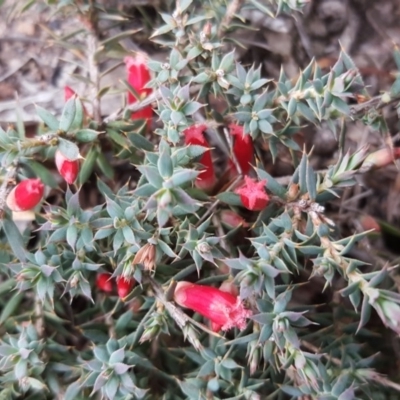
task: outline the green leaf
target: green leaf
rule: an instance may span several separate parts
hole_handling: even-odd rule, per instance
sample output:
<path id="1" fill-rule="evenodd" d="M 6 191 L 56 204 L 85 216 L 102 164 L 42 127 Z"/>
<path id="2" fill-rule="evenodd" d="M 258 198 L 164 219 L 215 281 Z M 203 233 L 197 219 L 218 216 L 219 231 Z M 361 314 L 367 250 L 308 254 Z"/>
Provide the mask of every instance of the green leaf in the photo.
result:
<path id="1" fill-rule="evenodd" d="M 3 325 L 5 321 L 7 321 L 11 316 L 15 314 L 19 306 L 25 295 L 23 292 L 17 292 L 8 300 L 7 300 L 6 304 L 3 309 L 0 316 L 0 325 Z"/>
<path id="2" fill-rule="evenodd" d="M 25 246 L 22 235 L 13 221 L 8 219 L 2 219 L 2 227 L 5 234 L 8 242 L 12 250 L 14 255 L 22 262 L 26 262 L 26 253 Z"/>
<path id="3" fill-rule="evenodd" d="M 81 128 L 83 123 L 84 115 L 85 111 L 81 101 L 78 97 L 75 97 L 75 113 L 73 121 L 69 129 L 71 130 L 75 130 Z"/>
<path id="4" fill-rule="evenodd" d="M 88 180 L 91 175 L 93 171 L 94 167 L 97 157 L 97 147 L 93 146 L 89 149 L 89 150 L 81 166 L 79 173 L 79 184 L 82 185 Z"/>
<path id="5" fill-rule="evenodd" d="M 178 187 L 183 185 L 186 183 L 193 181 L 201 172 L 199 171 L 188 169 L 184 169 L 174 173 L 174 174 L 171 178 L 166 181 L 166 183 L 172 183 L 173 187 Z"/>
<path id="6" fill-rule="evenodd" d="M 68 100 L 64 107 L 63 111 L 58 128 L 67 133 L 71 126 L 74 121 L 76 110 L 75 98 L 73 96 L 72 98 Z"/>
<path id="7" fill-rule="evenodd" d="M 170 149 L 167 143 L 163 141 L 160 144 L 160 154 L 157 165 L 159 173 L 163 179 L 167 179 L 170 178 L 173 173 L 173 165 L 170 153 Z"/>
<path id="8" fill-rule="evenodd" d="M 32 170 L 34 174 L 42 180 L 44 184 L 52 188 L 57 188 L 59 185 L 53 174 L 41 163 L 34 160 L 29 159 L 27 159 L 21 160 L 21 163 L 26 164 L 27 167 Z"/>
<path id="9" fill-rule="evenodd" d="M 76 226 L 77 225 L 70 225 L 67 230 L 66 234 L 66 238 L 67 242 L 73 250 L 75 247 L 75 245 L 77 240 L 78 234 L 78 230 Z"/>
<path id="10" fill-rule="evenodd" d="M 81 142 L 85 143 L 94 141 L 97 137 L 98 136 L 98 132 L 94 130 L 90 129 L 82 129 L 78 131 L 77 131 L 75 135 L 77 140 L 80 142 Z"/>
<path id="11" fill-rule="evenodd" d="M 99 168 L 104 175 L 109 179 L 113 179 L 114 177 L 114 170 L 107 159 L 103 153 L 97 153 L 98 155 L 96 161 L 96 163 Z"/>
<path id="12" fill-rule="evenodd" d="M 125 136 L 121 133 L 113 129 L 107 129 L 107 134 L 113 142 L 114 142 L 118 145 L 124 148 L 127 148 L 127 144 Z"/>
<path id="13" fill-rule="evenodd" d="M 60 138 L 59 137 L 59 141 L 58 148 L 63 155 L 68 159 L 71 160 L 75 160 L 79 158 L 79 150 L 78 146 L 74 143 L 70 141 Z"/>
<path id="14" fill-rule="evenodd" d="M 155 149 L 154 148 L 153 144 L 141 135 L 137 133 L 129 133 L 128 136 L 129 139 L 135 148 L 146 151 L 152 151 Z"/>
<path id="15" fill-rule="evenodd" d="M 55 116 L 45 109 L 39 106 L 36 106 L 36 110 L 38 115 L 47 126 L 53 131 L 57 131 L 59 126 L 59 122 Z"/>
<path id="16" fill-rule="evenodd" d="M 229 205 L 236 206 L 242 206 L 242 203 L 238 194 L 231 192 L 221 192 L 223 193 L 219 193 L 216 197 L 221 201 Z"/>
<path id="17" fill-rule="evenodd" d="M 70 384 L 64 394 L 64 400 L 78 400 L 77 397 L 79 393 L 81 390 L 81 383 L 77 381 Z"/>
<path id="18" fill-rule="evenodd" d="M 254 168 L 260 180 L 264 180 L 265 179 L 267 181 L 266 186 L 269 191 L 283 199 L 285 198 L 287 190 L 284 186 L 280 185 L 272 176 L 265 171 L 258 168 Z"/>

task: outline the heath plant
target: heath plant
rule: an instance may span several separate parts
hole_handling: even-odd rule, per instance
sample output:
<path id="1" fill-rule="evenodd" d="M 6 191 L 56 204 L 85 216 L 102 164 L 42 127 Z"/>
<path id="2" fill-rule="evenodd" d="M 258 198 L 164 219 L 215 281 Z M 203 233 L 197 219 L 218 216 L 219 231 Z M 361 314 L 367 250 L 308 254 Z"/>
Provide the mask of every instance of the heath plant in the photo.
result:
<path id="1" fill-rule="evenodd" d="M 366 147 L 346 149 L 346 125 L 356 121 L 387 135 L 383 110 L 386 105 L 399 104 L 400 86 L 399 74 L 390 90 L 371 98 L 355 64 L 344 49 L 328 72 L 313 60 L 293 78 L 286 77 L 283 68 L 278 80 L 265 75 L 260 65 L 242 63 L 236 52 L 241 38 L 232 34 L 252 29 L 242 16 L 242 10 L 257 10 L 270 19 L 283 14 L 299 19 L 307 0 L 238 0 L 149 2 L 136 8 L 152 23 L 141 30 L 126 28 L 136 3 L 96 0 L 30 1 L 22 11 L 39 9 L 51 18 L 79 18 L 80 28 L 58 36 L 52 31 L 52 44 L 77 54 L 79 82 L 86 85 L 85 98 L 66 86 L 64 109 L 59 114 L 36 105 L 36 112 L 41 121 L 34 136 L 25 134 L 24 125 L 16 112 L 16 124 L 0 130 L 0 209 L 1 213 L 0 250 L 0 399 L 126 400 L 131 399 L 313 399 L 336 400 L 398 398 L 400 385 L 379 372 L 372 342 L 400 333 L 400 295 L 394 282 L 397 266 L 389 264 L 370 265 L 354 256 L 353 251 L 369 232 L 344 232 L 327 210 L 350 187 L 360 185 L 360 177 L 371 169 L 385 167 L 400 156 L 399 149 L 387 148 L 373 153 Z M 313 150 L 304 144 L 304 127 L 326 124 L 337 139 L 337 151 L 326 170 L 313 168 Z M 291 175 L 274 176 L 271 166 L 282 157 L 290 161 Z M 126 38 L 134 42 L 140 33 L 146 45 L 130 50 L 124 45 Z M 103 108 L 106 97 L 120 94 L 121 102 Z M 112 86 L 102 86 L 104 76 L 115 76 Z M 324 301 L 304 296 L 318 289 Z M 395 57 L 400 65 L 400 53 L 394 48 Z"/>

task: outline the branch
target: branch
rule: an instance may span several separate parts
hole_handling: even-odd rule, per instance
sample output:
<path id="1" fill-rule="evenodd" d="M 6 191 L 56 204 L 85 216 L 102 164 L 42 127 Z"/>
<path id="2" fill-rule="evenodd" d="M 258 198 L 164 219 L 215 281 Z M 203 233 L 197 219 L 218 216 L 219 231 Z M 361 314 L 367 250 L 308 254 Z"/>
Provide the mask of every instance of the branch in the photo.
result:
<path id="1" fill-rule="evenodd" d="M 374 97 L 367 101 L 366 102 L 351 106 L 350 109 L 350 114 L 353 116 L 357 116 L 357 115 L 362 113 L 367 109 L 375 108 L 378 110 L 380 110 L 392 104 L 400 101 L 400 95 L 394 97 L 387 101 L 386 102 L 382 101 L 382 95 L 381 95 Z"/>
<path id="2" fill-rule="evenodd" d="M 12 188 L 12 183 L 17 173 L 17 169 L 16 166 L 10 166 L 8 170 L 0 187 L 0 220 L 3 219 L 5 211 L 6 201 L 8 195 Z"/>

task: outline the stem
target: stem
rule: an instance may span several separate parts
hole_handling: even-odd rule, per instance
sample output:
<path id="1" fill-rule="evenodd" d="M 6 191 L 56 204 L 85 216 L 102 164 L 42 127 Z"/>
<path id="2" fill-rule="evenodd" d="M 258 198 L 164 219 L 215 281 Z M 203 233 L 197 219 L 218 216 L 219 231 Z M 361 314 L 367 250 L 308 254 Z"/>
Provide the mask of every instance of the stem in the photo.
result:
<path id="1" fill-rule="evenodd" d="M 104 119 L 104 123 L 108 123 L 119 119 L 123 114 L 127 110 L 134 112 L 138 111 L 150 105 L 155 101 L 159 100 L 161 97 L 160 91 L 155 89 L 151 94 L 141 101 L 133 103 L 129 105 L 123 109 L 120 109 L 110 115 Z M 199 85 L 194 85 L 190 87 L 190 94 L 195 94 L 200 90 L 201 86 Z"/>
<path id="2" fill-rule="evenodd" d="M 17 170 L 16 166 L 11 166 L 8 170 L 0 187 L 0 220 L 3 219 L 5 211 L 6 201 L 8 195 L 11 190 L 11 184 L 15 177 L 17 172 Z"/>
<path id="3" fill-rule="evenodd" d="M 39 337 L 43 337 L 44 329 L 44 321 L 43 306 L 42 302 L 37 298 L 39 297 L 35 297 L 35 312 L 34 310 L 35 316 L 35 326 L 36 330 L 38 333 Z"/>
<path id="4" fill-rule="evenodd" d="M 234 0 L 231 2 L 227 4 L 229 4 L 226 10 L 226 12 L 220 24 L 218 32 L 218 37 L 221 38 L 225 32 L 229 27 L 229 25 L 232 20 L 234 16 L 241 7 L 241 6 L 244 1 L 242 0 Z"/>
<path id="5" fill-rule="evenodd" d="M 88 65 L 89 77 L 94 86 L 93 89 L 92 101 L 93 109 L 93 118 L 97 123 L 100 126 L 102 122 L 101 111 L 101 103 L 99 95 L 100 89 L 100 76 L 98 62 L 96 58 L 96 54 L 99 47 L 98 44 L 98 37 L 97 12 L 95 7 L 92 1 L 88 15 L 90 29 L 89 34 L 87 38 L 88 58 Z"/>

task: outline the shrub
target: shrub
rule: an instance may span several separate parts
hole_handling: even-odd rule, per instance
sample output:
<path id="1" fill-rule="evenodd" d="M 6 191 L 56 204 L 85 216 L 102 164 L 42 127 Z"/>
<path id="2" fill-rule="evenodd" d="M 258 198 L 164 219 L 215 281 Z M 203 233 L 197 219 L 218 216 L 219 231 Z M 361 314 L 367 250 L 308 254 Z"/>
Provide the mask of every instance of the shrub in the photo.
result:
<path id="1" fill-rule="evenodd" d="M 248 28 L 240 17 L 242 8 L 257 9 L 269 16 L 282 13 L 297 16 L 307 1 L 296 0 L 209 2 L 182 0 L 160 6 L 114 7 L 98 1 L 30 2 L 30 6 L 63 18 L 75 16 L 82 22 L 81 29 L 62 37 L 53 32 L 53 42 L 80 54 L 81 78 L 91 93 L 83 99 L 67 86 L 65 106 L 60 116 L 37 105 L 37 114 L 42 122 L 33 138 L 26 135 L 22 121 L 0 132 L 1 173 L 0 204 L 2 220 L 0 264 L 2 296 L 0 362 L 1 398 L 124 399 L 272 399 L 299 398 L 330 399 L 377 398 L 383 390 L 399 390 L 399 385 L 374 370 L 374 347 L 362 345 L 385 332 L 379 324 L 368 325 L 373 309 L 385 326 L 400 334 L 400 297 L 391 279 L 394 269 L 388 265 L 368 265 L 350 252 L 369 232 L 345 234 L 326 210 L 345 188 L 359 185 L 358 175 L 389 164 L 400 155 L 397 148 L 370 153 L 366 147 L 346 150 L 346 124 L 354 120 L 385 133 L 382 107 L 398 100 L 398 77 L 389 91 L 371 99 L 356 66 L 344 51 L 326 74 L 314 60 L 292 80 L 282 72 L 278 80 L 266 79 L 260 66 L 243 64 L 236 57 L 234 32 Z M 313 169 L 313 154 L 301 142 L 305 127 L 324 124 L 339 138 L 337 157 L 323 171 Z M 158 25 L 152 30 L 145 24 L 141 33 L 149 50 L 159 46 L 168 52 L 160 62 L 141 52 L 128 52 L 120 43 L 140 34 L 125 27 L 135 10 Z M 275 177 L 270 166 L 283 155 L 291 164 L 291 176 Z M 126 62 L 125 77 L 110 87 L 102 87 L 102 79 Z M 114 91 L 126 100 L 121 108 L 102 110 L 102 102 Z M 313 287 L 325 293 L 323 303 L 303 296 Z M 28 211 L 28 223 L 17 225 L 18 211 Z"/>

